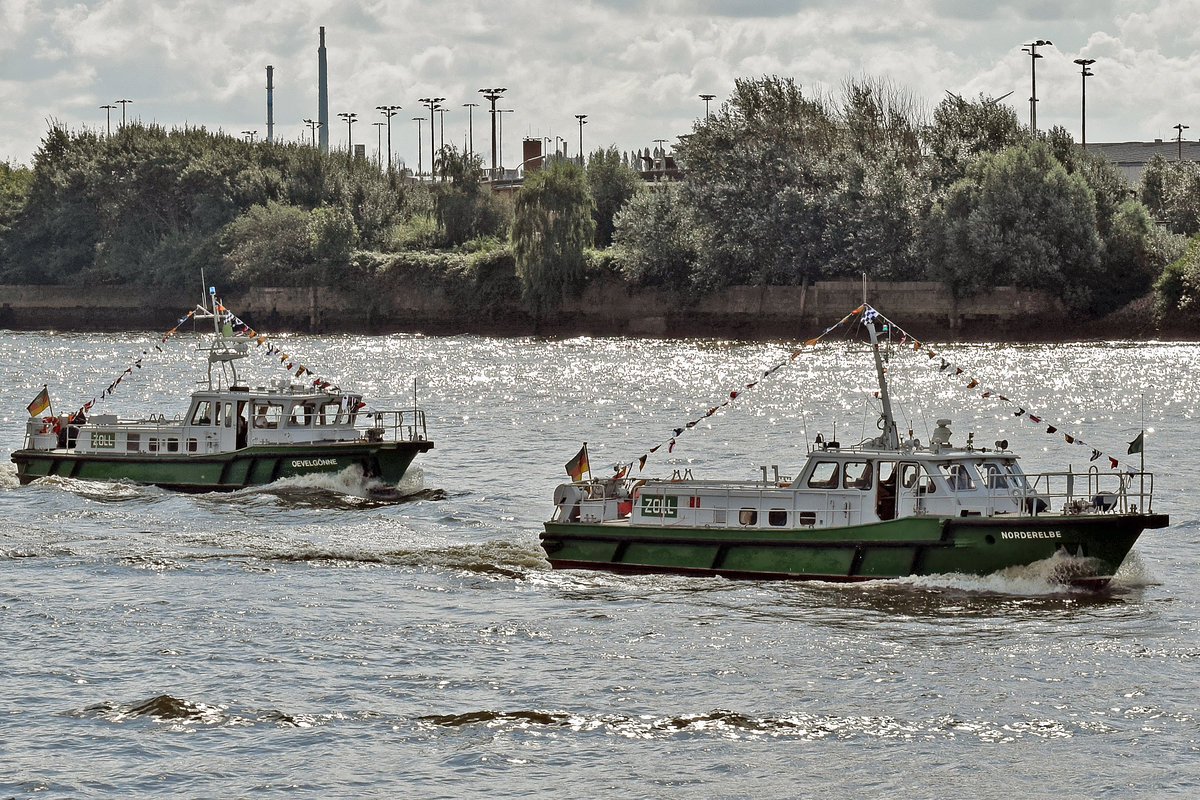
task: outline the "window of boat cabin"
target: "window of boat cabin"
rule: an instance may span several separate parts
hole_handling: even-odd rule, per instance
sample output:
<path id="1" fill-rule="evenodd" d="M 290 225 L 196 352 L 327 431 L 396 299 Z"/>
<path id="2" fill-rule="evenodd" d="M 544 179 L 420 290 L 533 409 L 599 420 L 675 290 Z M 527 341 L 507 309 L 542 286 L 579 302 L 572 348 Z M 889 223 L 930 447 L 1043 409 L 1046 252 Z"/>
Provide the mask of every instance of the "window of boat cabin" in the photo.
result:
<path id="1" fill-rule="evenodd" d="M 198 452 L 198 439 L 189 437 L 186 441 L 186 448 L 188 452 Z"/>
<path id="2" fill-rule="evenodd" d="M 140 449 L 140 433 L 126 433 L 126 452 L 138 452 Z"/>
<path id="3" fill-rule="evenodd" d="M 772 526 L 780 527 L 787 525 L 787 511 L 784 509 L 770 509 L 768 512 L 768 524 Z"/>
<path id="4" fill-rule="evenodd" d="M 283 415 L 283 408 L 281 404 L 269 403 L 257 403 L 254 405 L 252 425 L 256 428 L 266 428 L 270 429 L 277 428 Z"/>
<path id="5" fill-rule="evenodd" d="M 808 486 L 812 488 L 823 488 L 828 489 L 837 488 L 838 474 L 838 466 L 837 462 L 829 461 L 821 461 L 815 465 L 808 480 Z"/>
<path id="6" fill-rule="evenodd" d="M 314 421 L 316 414 L 316 404 L 312 402 L 296 403 L 292 408 L 289 423 L 289 427 L 308 427 Z"/>
<path id="7" fill-rule="evenodd" d="M 180 443 L 178 438 L 172 437 L 166 439 L 166 450 L 169 452 L 178 452 Z"/>
<path id="8" fill-rule="evenodd" d="M 900 486 L 905 490 L 914 491 L 920 494 L 928 494 L 936 491 L 936 485 L 931 476 L 923 471 L 920 465 L 912 463 L 903 463 L 900 468 Z"/>
<path id="9" fill-rule="evenodd" d="M 742 525 L 749 526 L 756 525 L 758 520 L 758 512 L 756 509 L 748 508 L 742 508 L 739 513 L 739 523 Z"/>
<path id="10" fill-rule="evenodd" d="M 961 463 L 947 464 L 943 463 L 939 465 L 940 470 L 950 487 L 957 491 L 969 491 L 974 490 L 976 485 L 973 475 L 973 470 L 969 464 Z"/>
<path id="11" fill-rule="evenodd" d="M 843 488 L 866 490 L 871 488 L 872 483 L 871 466 L 870 462 L 860 461 L 848 461 L 843 464 Z"/>
<path id="12" fill-rule="evenodd" d="M 339 423 L 339 416 L 342 410 L 340 403 L 336 402 L 325 403 L 320 406 L 320 413 L 317 420 L 317 425 L 334 425 Z"/>
<path id="13" fill-rule="evenodd" d="M 191 425 L 212 425 L 212 405 L 211 401 L 205 400 L 197 402 L 191 421 Z"/>
<path id="14" fill-rule="evenodd" d="M 227 428 L 233 427 L 234 412 L 235 408 L 233 402 L 217 403 L 217 418 L 220 424 Z"/>
<path id="15" fill-rule="evenodd" d="M 1002 490 L 1010 488 L 1008 478 L 1002 465 L 990 462 L 984 464 L 982 468 L 983 470 L 984 485 L 990 490 L 1000 489 Z"/>

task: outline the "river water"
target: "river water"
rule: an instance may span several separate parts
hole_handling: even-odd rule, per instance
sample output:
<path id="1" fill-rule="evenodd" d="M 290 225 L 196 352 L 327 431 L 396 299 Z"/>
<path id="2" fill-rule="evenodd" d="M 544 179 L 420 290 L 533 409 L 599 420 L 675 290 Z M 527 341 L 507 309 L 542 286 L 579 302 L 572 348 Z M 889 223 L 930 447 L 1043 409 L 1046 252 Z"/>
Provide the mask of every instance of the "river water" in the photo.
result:
<path id="1" fill-rule="evenodd" d="M 1048 584 L 1035 570 L 974 580 L 954 576 L 850 586 L 551 571 L 536 538 L 565 464 L 586 440 L 595 471 L 638 457 L 778 362 L 788 364 L 648 458 L 647 473 L 754 478 L 765 464 L 792 475 L 817 431 L 846 443 L 874 434 L 872 379 L 863 347 L 835 341 L 788 360 L 794 342 L 385 336 L 277 339 L 315 372 L 365 392 L 380 408 L 410 404 L 414 385 L 436 445 L 405 480 L 402 502 L 372 501 L 353 476 L 289 482 L 229 495 L 180 495 L 153 488 L 54 480 L 19 488 L 7 454 L 20 445 L 27 404 L 46 382 L 58 410 L 76 407 L 151 350 L 100 411 L 179 413 L 204 370 L 184 334 L 154 353 L 155 336 L 0 332 L 2 481 L 0 547 L 0 797 L 349 797 L 873 797 L 1194 797 L 1200 790 L 1200 589 L 1195 578 L 1200 539 L 1196 400 L 1200 347 L 1190 344 L 935 345 L 941 357 L 1121 461 L 1145 418 L 1147 468 L 1156 472 L 1155 510 L 1171 514 L 1171 527 L 1145 533 L 1110 592 L 1098 597 Z M 1028 471 L 1089 467 L 1088 455 L 938 369 L 940 360 L 897 353 L 891 367 L 901 423 L 926 440 L 938 417 L 952 418 L 956 441 L 1010 439 Z M 277 360 L 253 356 L 245 365 L 253 385 L 283 375 Z"/>

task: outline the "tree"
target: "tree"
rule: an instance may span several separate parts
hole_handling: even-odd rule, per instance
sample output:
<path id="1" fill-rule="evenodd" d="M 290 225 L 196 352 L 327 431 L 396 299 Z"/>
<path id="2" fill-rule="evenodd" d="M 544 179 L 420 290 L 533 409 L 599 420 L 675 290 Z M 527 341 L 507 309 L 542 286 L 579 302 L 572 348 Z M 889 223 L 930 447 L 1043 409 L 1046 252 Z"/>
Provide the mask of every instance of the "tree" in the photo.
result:
<path id="1" fill-rule="evenodd" d="M 584 276 L 584 251 L 593 241 L 595 226 L 592 201 L 587 191 L 583 169 L 567 160 L 555 160 L 546 168 L 528 175 L 516 196 L 512 237 L 516 270 L 523 297 L 538 321 L 558 307 L 567 291 L 581 288 Z"/>
<path id="2" fill-rule="evenodd" d="M 998 153 L 1019 143 L 1029 142 L 1029 133 L 1021 126 L 1013 109 L 981 94 L 977 101 L 970 101 L 949 93 L 934 109 L 932 122 L 924 129 L 922 138 L 929 155 L 931 185 L 936 200 L 951 185 L 965 175 L 969 166 L 984 155 Z"/>
<path id="3" fill-rule="evenodd" d="M 668 183 L 653 191 L 641 191 L 625 204 L 615 217 L 614 247 L 617 265 L 628 279 L 645 286 L 660 286 L 677 290 L 690 288 L 694 268 L 699 256 L 701 240 L 696 224 L 690 217 L 690 209 L 683 203 L 678 185 Z"/>
<path id="4" fill-rule="evenodd" d="M 1140 198 L 1153 216 L 1175 233 L 1190 236 L 1200 232 L 1200 165 L 1193 161 L 1177 161 L 1169 162 L 1159 154 L 1155 154 L 1144 168 L 1140 190 Z"/>
<path id="5" fill-rule="evenodd" d="M 927 230 L 931 259 L 939 276 L 959 298 L 1002 284 L 1051 291 L 1076 310 L 1088 309 L 1099 270 L 1101 242 L 1097 231 L 1094 195 L 1080 176 L 1069 175 L 1043 142 L 1011 147 L 999 155 L 985 155 L 968 169 L 966 176 L 952 185 L 931 216 Z"/>
<path id="6" fill-rule="evenodd" d="M 1156 309 L 1160 317 L 1179 318 L 1194 321 L 1200 317 L 1200 234 L 1191 237 L 1183 254 L 1165 268 L 1155 284 Z"/>
<path id="7" fill-rule="evenodd" d="M 227 225 L 221 236 L 225 264 L 232 279 L 244 285 L 293 285 L 302 276 L 312 280 L 315 276 L 315 263 L 312 237 L 309 230 L 310 214 L 295 206 L 269 201 L 266 205 L 253 206 Z"/>
<path id="8" fill-rule="evenodd" d="M 501 234 L 507 224 L 506 210 L 503 204 L 483 181 L 485 176 L 481 157 L 476 154 L 461 152 L 448 144 L 439 154 L 438 171 L 447 179 L 436 185 L 435 206 L 438 224 L 447 245 L 460 245 L 473 238 Z"/>
<path id="9" fill-rule="evenodd" d="M 677 156 L 687 174 L 682 198 L 691 206 L 705 238 L 695 277 L 698 286 L 714 287 L 730 283 L 797 283 L 818 276 L 828 258 L 826 230 L 830 221 L 829 193 L 841 182 L 838 166 L 832 155 L 840 138 L 833 110 L 823 98 L 806 96 L 793 80 L 771 76 L 756 80 L 740 79 L 720 112 L 696 123 L 693 133 L 679 142 Z"/>
<path id="10" fill-rule="evenodd" d="M 619 210 L 632 198 L 644 191 L 644 183 L 640 175 L 622 164 L 620 153 L 614 146 L 591 153 L 588 159 L 586 173 L 588 189 L 595 204 L 594 216 L 596 225 L 595 247 L 606 248 L 612 244 L 614 228 L 614 219 Z"/>

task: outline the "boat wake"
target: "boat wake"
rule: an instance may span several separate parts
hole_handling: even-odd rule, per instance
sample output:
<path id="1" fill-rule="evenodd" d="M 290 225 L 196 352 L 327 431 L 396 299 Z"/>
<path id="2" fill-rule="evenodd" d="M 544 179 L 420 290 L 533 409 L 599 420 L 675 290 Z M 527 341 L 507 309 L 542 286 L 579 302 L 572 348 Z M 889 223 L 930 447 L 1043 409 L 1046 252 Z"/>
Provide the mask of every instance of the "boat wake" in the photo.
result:
<path id="1" fill-rule="evenodd" d="M 1015 566 L 989 575 L 981 576 L 952 573 L 927 576 L 912 576 L 888 580 L 886 584 L 974 594 L 1031 597 L 1054 597 L 1073 596 L 1094 598 L 1123 594 L 1131 589 L 1155 583 L 1147 568 L 1135 552 L 1131 552 L 1122 566 L 1107 585 L 1101 586 L 1077 582 L 1094 573 L 1092 559 L 1067 555 L 1061 552 L 1049 558 L 1021 566 Z"/>
<path id="2" fill-rule="evenodd" d="M 445 490 L 424 487 L 424 472 L 418 467 L 411 467 L 398 484 L 389 484 L 374 478 L 366 478 L 360 467 L 352 466 L 337 473 L 320 473 L 284 478 L 264 486 L 249 487 L 235 492 L 234 497 L 272 496 L 289 505 L 300 507 L 332 508 L 374 506 L 426 500 L 440 501 L 446 498 Z"/>

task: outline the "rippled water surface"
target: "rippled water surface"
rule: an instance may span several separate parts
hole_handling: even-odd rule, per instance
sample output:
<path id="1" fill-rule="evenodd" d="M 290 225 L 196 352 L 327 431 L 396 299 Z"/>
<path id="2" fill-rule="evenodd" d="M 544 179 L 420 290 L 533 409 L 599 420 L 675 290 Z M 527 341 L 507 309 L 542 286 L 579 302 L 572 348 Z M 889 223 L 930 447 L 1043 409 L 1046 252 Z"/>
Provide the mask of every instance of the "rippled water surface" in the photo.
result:
<path id="1" fill-rule="evenodd" d="M 1148 469 L 1156 470 L 1156 510 L 1171 514 L 1171 527 L 1145 533 L 1108 595 L 1065 591 L 1032 572 L 979 579 L 949 577 L 845 586 L 550 571 L 536 538 L 565 463 L 586 440 L 596 469 L 640 455 L 786 357 L 794 344 L 691 340 L 288 337 L 285 345 L 318 373 L 365 391 L 381 408 L 410 403 L 414 379 L 436 445 L 405 482 L 402 502 L 377 502 L 350 475 L 222 495 L 178 495 L 153 488 L 53 480 L 19 488 L 6 455 L 20 444 L 27 404 L 45 381 L 59 410 L 76 406 L 110 383 L 155 337 L 2 332 L 0 371 L 9 390 L 1 407 L 0 570 L 0 796 L 361 797 L 561 796 L 566 797 L 1193 797 L 1200 793 L 1200 670 L 1196 388 L 1200 348 L 1190 344 L 938 345 L 939 350 L 968 373 L 1122 460 L 1145 415 Z M 793 473 L 817 431 L 849 443 L 874 434 L 871 375 L 861 346 L 837 343 L 811 350 L 650 458 L 646 472 L 753 478 L 765 464 Z M 900 420 L 924 440 L 938 417 L 952 417 L 957 442 L 972 430 L 981 445 L 1007 437 L 1024 456 L 1026 469 L 1088 468 L 1087 454 L 940 373 L 935 362 L 899 353 L 892 365 Z M 184 336 L 124 381 L 103 411 L 178 413 L 203 371 Z M 255 356 L 246 365 L 254 384 L 283 373 Z"/>

